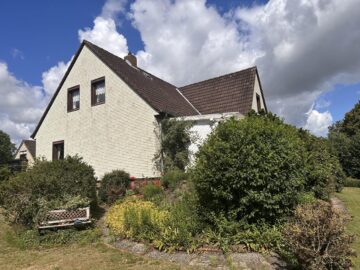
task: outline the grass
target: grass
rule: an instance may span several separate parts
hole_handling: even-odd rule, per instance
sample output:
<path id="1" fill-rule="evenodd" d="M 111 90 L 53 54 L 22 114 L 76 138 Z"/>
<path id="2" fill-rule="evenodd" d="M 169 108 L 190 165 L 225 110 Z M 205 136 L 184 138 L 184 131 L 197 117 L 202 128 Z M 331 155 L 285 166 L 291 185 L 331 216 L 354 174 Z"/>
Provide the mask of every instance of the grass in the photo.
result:
<path id="1" fill-rule="evenodd" d="M 168 262 L 150 259 L 143 257 L 121 252 L 102 243 L 65 245 L 49 248 L 34 248 L 22 249 L 17 247 L 7 240 L 12 232 L 12 229 L 5 222 L 0 212 L 0 264 L 2 270 L 18 269 L 35 270 L 41 269 L 52 270 L 74 269 L 83 270 L 87 269 L 130 269 L 134 270 L 141 269 L 183 269 L 178 265 Z"/>
<path id="2" fill-rule="evenodd" d="M 356 236 L 355 242 L 353 243 L 353 247 L 356 251 L 359 256 L 353 259 L 354 267 L 353 269 L 360 269 L 360 188 L 352 188 L 348 187 L 344 188 L 342 192 L 335 195 L 344 202 L 352 218 L 350 222 L 347 227 L 348 231 Z"/>

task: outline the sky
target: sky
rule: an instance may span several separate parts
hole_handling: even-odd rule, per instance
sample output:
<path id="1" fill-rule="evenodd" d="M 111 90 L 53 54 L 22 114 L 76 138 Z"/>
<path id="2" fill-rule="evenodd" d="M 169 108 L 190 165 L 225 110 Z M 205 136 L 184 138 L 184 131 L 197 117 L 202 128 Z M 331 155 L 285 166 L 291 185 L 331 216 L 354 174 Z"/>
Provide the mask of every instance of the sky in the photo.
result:
<path id="1" fill-rule="evenodd" d="M 82 40 L 86 39 L 122 57 L 130 51 L 136 55 L 140 67 L 176 85 L 180 86 L 232 72 L 256 65 L 259 71 L 264 93 L 269 110 L 284 118 L 287 123 L 308 129 L 317 136 L 326 136 L 328 126 L 341 119 L 360 99 L 360 12 L 358 0 L 236 0 L 91 0 L 34 1 L 20 0 L 0 1 L 0 35 L 0 129 L 10 134 L 12 141 L 18 143 L 23 139 L 29 138 Z"/>

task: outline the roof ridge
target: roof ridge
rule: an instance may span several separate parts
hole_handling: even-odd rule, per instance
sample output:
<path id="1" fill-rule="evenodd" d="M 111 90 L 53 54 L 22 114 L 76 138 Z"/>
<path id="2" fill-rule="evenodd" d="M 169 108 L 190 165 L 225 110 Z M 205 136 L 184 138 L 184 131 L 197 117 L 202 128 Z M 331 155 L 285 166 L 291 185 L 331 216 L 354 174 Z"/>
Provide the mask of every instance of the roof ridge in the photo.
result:
<path id="1" fill-rule="evenodd" d="M 247 71 L 251 69 L 253 69 L 257 70 L 257 66 L 256 65 L 248 68 L 233 72 L 225 74 L 215 77 L 214 77 L 204 80 L 193 83 L 179 87 L 179 88 L 181 92 L 181 88 L 184 88 L 190 86 L 194 86 L 194 85 L 206 82 L 208 82 L 213 80 L 217 80 L 221 78 L 229 76 L 240 73 Z"/>

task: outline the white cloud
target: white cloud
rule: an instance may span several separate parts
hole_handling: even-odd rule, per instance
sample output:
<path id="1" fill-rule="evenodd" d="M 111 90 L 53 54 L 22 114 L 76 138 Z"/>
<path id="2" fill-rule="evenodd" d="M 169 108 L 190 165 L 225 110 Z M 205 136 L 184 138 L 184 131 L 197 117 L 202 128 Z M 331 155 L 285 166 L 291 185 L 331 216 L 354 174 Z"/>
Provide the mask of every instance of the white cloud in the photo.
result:
<path id="1" fill-rule="evenodd" d="M 308 117 L 306 123 L 303 128 L 310 130 L 309 131 L 315 135 L 320 136 L 326 136 L 328 131 L 328 127 L 332 124 L 333 120 L 331 113 L 327 111 L 322 113 L 314 109 L 312 109 L 307 113 Z"/>
<path id="2" fill-rule="evenodd" d="M 23 81 L 19 80 L 12 74 L 9 71 L 6 63 L 0 62 L 0 97 L 1 95 L 0 104 L 0 129 L 11 135 L 12 140 L 17 144 L 21 139 L 29 137 L 30 133 L 33 129 L 35 124 L 41 116 L 47 100 L 44 98 L 44 94 L 41 87 L 37 86 L 32 86 Z"/>
<path id="3" fill-rule="evenodd" d="M 109 51 L 114 54 L 122 57 L 128 53 L 127 41 L 124 36 L 118 33 L 116 29 L 116 25 L 114 20 L 110 18 L 97 17 L 94 21 L 94 28 L 85 28 L 85 30 L 79 30 L 78 33 L 80 42 L 85 39 Z"/>
<path id="4" fill-rule="evenodd" d="M 323 93 L 332 89 L 335 83 L 351 83 L 360 80 L 360 57 L 357 44 L 360 44 L 360 17 L 356 8 L 357 0 L 304 0 L 300 1 L 284 0 L 271 0 L 266 5 L 236 8 L 223 15 L 203 0 L 196 1 L 186 0 L 181 1 L 159 0 L 152 1 L 136 0 L 131 6 L 130 17 L 134 26 L 139 30 L 145 49 L 138 52 L 139 65 L 177 85 L 182 85 L 244 68 L 256 64 L 259 69 L 266 97 L 272 111 L 284 117 L 287 121 L 300 126 L 305 125 L 307 117 L 306 113 L 318 97 Z"/>
<path id="5" fill-rule="evenodd" d="M 14 59 L 20 58 L 19 59 L 23 60 L 25 59 L 24 55 L 22 51 L 16 48 L 14 48 L 11 50 L 11 54 Z"/>
<path id="6" fill-rule="evenodd" d="M 64 75 L 72 60 L 71 60 L 66 63 L 62 62 L 58 62 L 58 64 L 52 67 L 48 70 L 42 73 L 42 81 L 44 89 L 47 95 L 52 96 L 54 92 L 55 92 L 61 81 Z"/>

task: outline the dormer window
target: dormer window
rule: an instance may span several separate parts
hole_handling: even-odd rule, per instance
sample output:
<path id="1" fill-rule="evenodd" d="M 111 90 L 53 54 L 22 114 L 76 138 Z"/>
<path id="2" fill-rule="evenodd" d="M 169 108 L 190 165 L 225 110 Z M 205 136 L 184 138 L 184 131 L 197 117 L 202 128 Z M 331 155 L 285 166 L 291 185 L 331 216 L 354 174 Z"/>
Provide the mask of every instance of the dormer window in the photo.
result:
<path id="1" fill-rule="evenodd" d="M 70 112 L 75 111 L 80 109 L 80 87 L 78 86 L 76 86 L 69 89 L 68 90 L 68 105 L 67 103 L 68 112 Z"/>
<path id="2" fill-rule="evenodd" d="M 92 106 L 93 106 L 105 103 L 105 78 L 103 77 L 92 81 L 91 84 L 91 102 Z"/>

